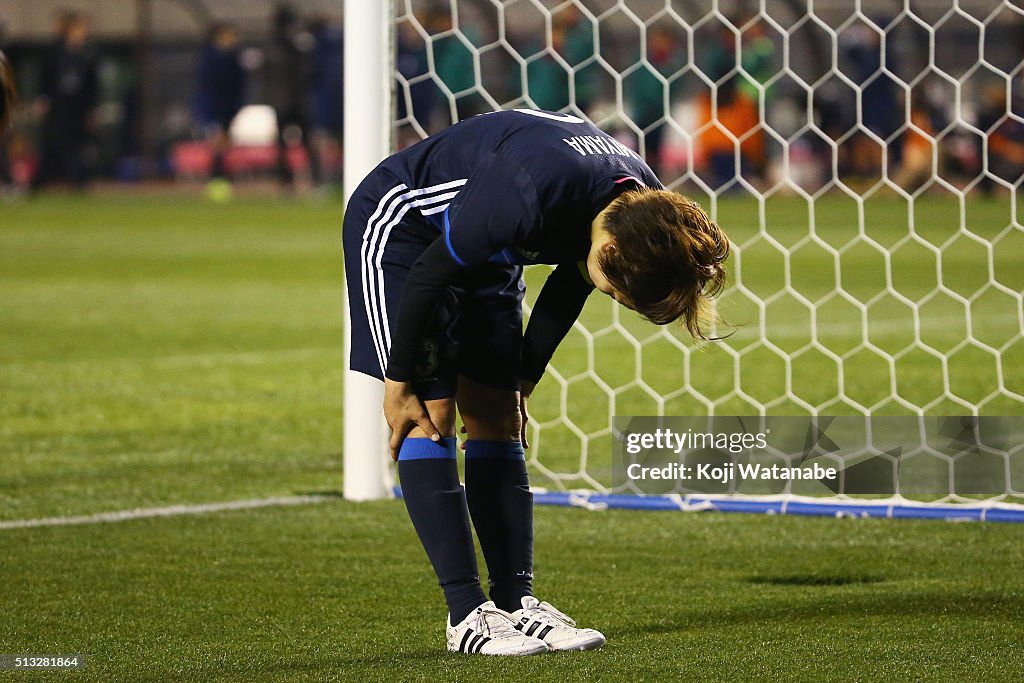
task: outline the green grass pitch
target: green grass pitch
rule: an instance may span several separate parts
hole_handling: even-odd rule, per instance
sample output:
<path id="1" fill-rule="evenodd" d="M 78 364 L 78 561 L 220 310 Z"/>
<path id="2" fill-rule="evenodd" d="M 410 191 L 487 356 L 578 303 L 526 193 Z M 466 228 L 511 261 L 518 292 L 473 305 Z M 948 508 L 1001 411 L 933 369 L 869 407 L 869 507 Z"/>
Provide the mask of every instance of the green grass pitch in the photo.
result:
<path id="1" fill-rule="evenodd" d="M 610 637 L 602 651 L 507 661 L 448 655 L 443 650 L 441 597 L 400 502 L 353 504 L 332 498 L 322 504 L 80 526 L 0 531 L 0 653 L 85 653 L 88 667 L 75 675 L 0 672 L 0 681 L 33 679 L 202 681 L 591 680 L 1019 680 L 1024 673 L 1024 545 L 1015 525 L 537 509 L 538 593 Z M 338 490 L 341 485 L 342 400 L 340 206 L 258 201 L 221 205 L 166 199 L 49 199 L 1 207 L 0 233 L 0 521 Z M 906 232 L 909 220 L 938 244 L 949 242 L 941 265 L 926 248 L 893 251 L 899 290 L 915 301 L 927 297 L 938 282 L 967 296 L 989 277 L 986 255 L 956 237 L 957 203 L 931 198 L 910 211 L 896 199 L 874 199 L 864 209 L 867 232 L 885 247 Z M 691 381 L 706 397 L 725 396 L 737 372 L 747 395 L 764 404 L 786 395 L 775 362 L 756 347 L 737 368 L 719 349 L 692 354 Z M 747 200 L 722 200 L 717 216 L 741 245 L 743 283 L 757 297 L 771 297 L 785 273 L 781 252 L 756 234 L 758 206 Z M 818 201 L 813 225 L 804 202 L 780 198 L 765 205 L 765 223 L 781 247 L 794 244 L 813 227 L 824 239 L 844 243 L 856 233 L 857 206 L 839 198 Z M 1011 230 L 1007 199 L 968 203 L 966 223 L 987 239 L 996 239 L 994 276 L 1016 292 L 1024 289 L 1021 230 Z M 983 295 L 972 308 L 973 334 L 989 345 L 1007 345 L 1001 366 L 1007 386 L 1022 391 L 1024 353 L 1014 312 L 1004 297 Z M 922 338 L 943 351 L 963 336 L 963 307 L 946 295 L 922 304 Z M 872 307 L 868 330 L 876 347 L 895 354 L 907 345 L 904 305 L 882 296 Z M 879 286 L 878 252 L 856 243 L 841 256 L 842 286 L 867 301 Z M 994 363 L 982 354 L 950 359 L 951 389 L 968 400 L 980 401 L 991 391 Z M 810 247 L 791 256 L 792 287 L 813 300 L 838 276 L 832 261 Z M 800 306 L 786 294 L 766 311 L 765 329 L 783 352 L 799 349 L 806 333 Z M 594 346 L 603 382 L 623 387 L 636 375 L 635 352 L 621 337 L 605 335 Z M 941 397 L 932 360 L 911 352 L 897 368 L 900 389 L 915 403 Z M 569 416 L 586 431 L 605 426 L 608 396 L 580 381 L 567 389 Z M 660 392 L 677 387 L 680 354 L 659 343 L 643 345 L 640 370 Z M 813 355 L 793 374 L 794 394 L 826 402 L 836 368 Z M 830 349 L 854 348 L 860 333 L 847 310 L 824 303 L 819 325 Z M 560 471 L 579 469 L 578 439 L 554 429 L 544 432 L 541 461 Z M 734 288 L 722 304 L 725 315 L 744 324 L 728 344 L 740 349 L 758 339 L 756 309 Z M 846 386 L 849 395 L 872 403 L 881 368 L 868 356 Z M 540 420 L 556 417 L 560 392 L 549 383 L 539 388 L 533 408 Z M 588 341 L 572 335 L 556 362 L 571 375 Z M 628 389 L 619 397 L 618 412 L 647 412 L 647 398 Z M 607 324 L 608 307 L 596 299 L 584 314 L 590 327 Z M 1019 414 L 1021 407 L 997 398 L 987 405 L 988 412 Z M 599 472 L 607 449 L 596 444 L 587 467 Z M 694 397 L 665 406 L 670 413 L 695 409 Z M 740 401 L 725 399 L 721 412 L 747 412 Z M 651 330 L 627 318 L 622 325 L 642 336 Z M 772 409 L 783 414 L 794 407 L 782 399 Z M 940 400 L 934 412 L 956 410 Z"/>

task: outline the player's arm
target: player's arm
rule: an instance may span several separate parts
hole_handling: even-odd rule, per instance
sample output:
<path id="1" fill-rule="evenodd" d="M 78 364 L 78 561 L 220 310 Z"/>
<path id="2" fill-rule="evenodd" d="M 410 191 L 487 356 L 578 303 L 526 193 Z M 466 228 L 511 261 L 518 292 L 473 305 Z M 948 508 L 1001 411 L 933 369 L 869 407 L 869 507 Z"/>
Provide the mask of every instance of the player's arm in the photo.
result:
<path id="1" fill-rule="evenodd" d="M 432 440 L 439 441 L 442 435 L 432 422 L 424 405 L 412 388 L 418 352 L 430 318 L 445 288 L 457 281 L 464 269 L 451 258 L 442 238 L 437 238 L 421 255 L 410 271 L 402 297 L 397 324 L 385 377 L 384 411 L 386 420 L 392 431 L 390 446 L 392 459 L 397 460 L 402 441 L 417 426 Z"/>
<path id="2" fill-rule="evenodd" d="M 589 295 L 594 289 L 593 284 L 583 275 L 583 264 L 560 264 L 548 277 L 534 306 L 524 337 L 522 357 L 520 402 L 521 430 L 521 442 L 525 448 L 529 448 L 528 433 L 528 399 L 542 376 L 556 349 L 578 318 Z"/>
<path id="3" fill-rule="evenodd" d="M 396 334 L 386 375 L 388 379 L 398 382 L 410 382 L 414 376 L 418 350 L 415 340 L 421 338 L 440 295 L 447 287 L 456 283 L 466 269 L 455 260 L 441 237 L 427 248 L 413 267 L 403 295 Z M 582 276 L 580 263 L 559 265 L 547 279 L 536 302 L 524 336 L 522 359 L 522 378 L 531 388 L 539 381 L 556 349 L 580 314 L 587 298 L 595 287 Z"/>
<path id="4" fill-rule="evenodd" d="M 425 249 L 411 269 L 403 292 L 389 360 L 385 375 L 386 379 L 401 383 L 409 383 L 414 379 L 420 346 L 425 335 L 432 314 L 446 288 L 457 283 L 465 271 L 465 267 L 455 259 L 446 244 L 445 237 L 441 236 Z"/>
<path id="5" fill-rule="evenodd" d="M 547 279 L 534 306 L 524 337 L 522 356 L 522 378 L 531 388 L 538 383 L 556 349 L 579 316 L 587 298 L 594 289 L 594 285 L 584 278 L 580 263 L 566 263 L 558 266 Z"/>

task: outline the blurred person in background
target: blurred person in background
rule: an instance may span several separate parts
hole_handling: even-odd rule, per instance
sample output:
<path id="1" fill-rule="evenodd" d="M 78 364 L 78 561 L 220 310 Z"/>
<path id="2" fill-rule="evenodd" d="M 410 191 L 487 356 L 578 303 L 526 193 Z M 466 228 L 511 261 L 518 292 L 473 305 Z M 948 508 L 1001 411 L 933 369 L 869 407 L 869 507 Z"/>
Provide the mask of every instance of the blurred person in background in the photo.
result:
<path id="1" fill-rule="evenodd" d="M 598 94 L 600 67 L 596 62 L 580 67 L 578 65 L 595 56 L 594 28 L 591 22 L 576 5 L 571 5 L 555 16 L 555 21 L 562 34 L 563 43 L 559 51 L 569 65 L 577 68 L 573 76 L 575 83 L 575 105 L 581 112 L 588 112 Z"/>
<path id="2" fill-rule="evenodd" d="M 8 143 L 6 132 L 12 121 L 15 102 L 15 86 L 13 70 L 5 54 L 0 49 L 0 190 L 12 184 L 10 169 Z M 0 16 L 0 45 L 2 45 L 5 26 Z"/>
<path id="3" fill-rule="evenodd" d="M 740 176 L 749 181 L 763 180 L 766 176 L 768 163 L 764 132 L 761 128 L 760 105 L 764 97 L 766 109 L 770 90 L 762 85 L 774 75 L 774 45 L 768 34 L 766 22 L 756 14 L 730 19 L 732 26 L 747 28 L 740 35 L 739 54 L 736 49 L 736 34 L 730 26 L 722 25 L 716 41 L 704 48 L 703 60 L 706 64 L 706 74 L 718 85 L 713 95 L 702 94 L 699 101 L 702 112 L 699 119 L 704 123 L 713 121 L 718 124 L 708 128 L 697 137 L 704 153 L 708 179 L 712 188 L 720 188 Z M 740 153 L 738 166 L 736 159 L 737 145 Z M 743 71 L 734 71 L 739 66 Z"/>
<path id="4" fill-rule="evenodd" d="M 976 126 L 986 133 L 988 150 L 987 173 L 982 183 L 982 189 L 986 192 L 992 192 L 995 186 L 993 177 L 1009 183 L 1016 183 L 1024 173 L 1024 124 L 1020 119 L 1020 111 L 1011 111 L 1011 101 L 1008 97 L 1006 83 L 1000 81 L 989 84 L 983 91 L 982 101 Z"/>
<path id="5" fill-rule="evenodd" d="M 454 94 L 473 89 L 476 85 L 473 54 L 454 32 L 453 9 L 441 5 L 430 10 L 425 23 L 425 27 L 432 37 L 432 45 L 436 74 L 446 88 Z M 472 97 L 463 97 L 458 100 L 455 121 L 449 111 L 438 116 L 437 124 L 439 128 L 430 132 L 436 132 L 462 120 L 485 111 Z M 459 25 L 459 31 L 471 44 L 482 45 L 479 32 L 472 24 Z"/>
<path id="6" fill-rule="evenodd" d="M 742 175 L 747 176 L 751 171 L 751 166 L 763 162 L 764 156 L 763 137 L 755 131 L 760 122 L 757 99 L 759 91 L 753 84 L 734 70 L 747 55 L 736 55 L 736 32 L 723 23 L 716 42 L 704 47 L 704 73 L 718 85 L 714 90 L 699 97 L 702 110 L 701 121 L 715 123 L 695 137 L 705 155 L 706 177 L 712 189 L 720 189 Z M 744 68 L 760 69 L 755 60 Z M 737 163 L 737 145 L 740 151 Z"/>
<path id="7" fill-rule="evenodd" d="M 71 19 L 75 16 L 75 12 L 66 8 L 59 8 L 51 14 L 51 39 L 45 47 L 44 67 L 56 62 L 64 48 L 64 44 L 68 25 Z M 42 110 L 45 104 L 40 100 L 35 103 L 36 110 Z"/>
<path id="8" fill-rule="evenodd" d="M 425 130 L 429 130 L 430 122 L 435 116 L 439 93 L 431 80 L 421 80 L 408 86 L 407 91 L 399 80 L 397 94 L 397 115 L 399 120 L 408 118 L 414 120 Z M 397 27 L 396 70 L 405 80 L 411 80 L 430 72 L 426 48 L 423 39 L 411 22 L 403 22 Z M 418 141 L 420 137 L 415 131 L 411 132 L 408 127 L 403 127 L 399 133 L 398 148 L 401 149 Z"/>
<path id="9" fill-rule="evenodd" d="M 41 154 L 39 171 L 35 180 L 36 188 L 55 182 L 65 181 L 80 189 L 84 188 L 88 174 L 86 157 L 88 145 L 95 127 L 95 115 L 98 98 L 98 78 L 95 58 L 88 46 L 88 22 L 85 16 L 71 11 L 58 15 L 58 44 L 44 66 L 39 89 L 40 96 L 36 106 L 42 117 Z"/>
<path id="10" fill-rule="evenodd" d="M 309 103 L 311 65 L 310 58 L 314 47 L 313 37 L 300 26 L 299 17 L 289 5 L 283 4 L 277 7 L 272 17 L 271 34 L 265 62 L 265 77 L 266 99 L 276 113 L 278 134 L 277 176 L 283 187 L 295 189 L 295 174 L 289 159 L 290 142 L 297 141 L 305 148 L 314 184 L 318 184 L 320 178 L 318 159 L 312 148 Z"/>
<path id="11" fill-rule="evenodd" d="M 343 56 L 344 50 L 342 29 L 331 24 L 327 17 L 321 15 L 313 18 L 310 23 L 310 32 L 315 42 L 312 54 L 311 95 L 312 122 L 314 134 L 314 148 L 316 152 L 322 181 L 329 171 L 332 180 L 340 179 L 336 162 L 331 169 L 328 163 L 331 152 L 339 149 L 343 138 L 344 80 L 343 71 L 344 67 Z"/>
<path id="12" fill-rule="evenodd" d="M 568 106 L 570 102 L 569 74 L 564 65 L 549 52 L 545 52 L 542 56 L 530 62 L 527 67 L 527 88 L 523 95 L 529 95 L 531 107 L 543 110 L 558 111 Z M 554 22 L 552 28 L 552 38 L 551 49 L 560 54 L 564 54 L 566 33 L 565 27 L 558 22 Z M 544 35 L 532 43 L 531 52 L 540 52 L 546 48 Z M 508 72 L 512 82 L 509 86 L 514 90 L 521 76 L 516 68 Z"/>
<path id="13" fill-rule="evenodd" d="M 10 170 L 7 158 L 7 131 L 14 114 L 14 74 L 11 70 L 9 61 L 4 53 L 0 50 L 0 188 L 11 183 Z"/>
<path id="14" fill-rule="evenodd" d="M 213 195 L 221 196 L 230 195 L 229 177 L 225 165 L 225 155 L 230 143 L 229 132 L 232 121 L 242 107 L 246 83 L 246 74 L 239 57 L 237 32 L 230 24 L 223 23 L 212 26 L 201 57 L 198 73 L 198 86 L 195 110 L 196 120 L 210 144 L 213 154 L 213 163 L 208 191 Z"/>
<path id="15" fill-rule="evenodd" d="M 15 100 L 15 86 L 13 74 L 10 64 L 3 52 L 0 50 L 0 144 L 2 144 L 6 133 L 12 119 Z"/>
<path id="16" fill-rule="evenodd" d="M 921 89 L 917 89 L 911 97 L 910 124 L 902 135 L 901 162 L 893 179 L 896 185 L 908 191 L 913 191 L 928 180 L 932 174 L 932 162 L 935 142 L 932 118 L 929 112 L 929 104 Z"/>
<path id="17" fill-rule="evenodd" d="M 774 44 L 769 36 L 766 21 L 759 15 L 747 17 L 741 25 L 748 27 L 742 35 L 740 64 L 747 77 L 737 77 L 738 99 L 736 106 L 743 110 L 742 118 L 748 125 L 747 137 L 741 142 L 742 170 L 745 178 L 764 179 L 767 171 L 768 159 L 763 129 L 756 129 L 760 121 L 760 102 L 764 98 L 764 111 L 769 108 L 771 89 L 763 85 L 775 74 L 774 53 Z"/>
<path id="18" fill-rule="evenodd" d="M 870 132 L 885 142 L 896 131 L 898 106 L 896 90 L 893 82 L 885 72 L 881 73 L 883 65 L 880 33 L 864 24 L 856 24 L 846 32 L 847 41 L 843 49 L 853 83 L 860 87 L 860 129 L 853 139 L 853 153 L 850 169 L 854 175 L 866 178 L 881 176 L 882 146 L 866 134 Z M 890 49 L 885 52 L 885 66 L 890 73 L 897 73 L 895 50 Z M 876 26 L 885 26 L 890 22 L 880 18 L 872 18 Z M 898 164 L 901 148 L 897 145 L 892 148 Z"/>
<path id="19" fill-rule="evenodd" d="M 588 111 L 596 94 L 595 70 L 589 66 L 574 72 L 572 68 L 580 64 L 594 55 L 593 31 L 591 24 L 574 4 L 553 15 L 551 34 L 551 45 L 547 46 L 545 34 L 527 40 L 530 54 L 545 51 L 540 57 L 530 62 L 527 67 L 528 94 L 533 105 L 542 110 L 558 111 L 574 104 L 581 113 Z M 509 92 L 519 91 L 521 76 L 518 69 L 509 69 Z"/>
<path id="20" fill-rule="evenodd" d="M 665 129 L 664 123 L 658 123 L 668 116 L 679 85 L 664 84 L 661 78 L 667 78 L 685 66 L 687 58 L 681 42 L 667 29 L 662 26 L 654 26 L 647 32 L 646 57 L 651 67 L 639 69 L 625 79 L 624 85 L 629 102 L 630 119 L 643 131 L 644 156 L 656 171 L 661 171 L 661 152 Z M 665 88 L 669 88 L 667 109 Z"/>

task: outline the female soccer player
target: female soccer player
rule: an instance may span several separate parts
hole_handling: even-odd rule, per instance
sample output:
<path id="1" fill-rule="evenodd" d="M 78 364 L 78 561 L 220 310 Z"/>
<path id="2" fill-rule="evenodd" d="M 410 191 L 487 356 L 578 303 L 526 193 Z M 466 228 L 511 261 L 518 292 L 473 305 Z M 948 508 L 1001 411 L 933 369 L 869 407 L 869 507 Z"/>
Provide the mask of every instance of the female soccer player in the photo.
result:
<path id="1" fill-rule="evenodd" d="M 384 408 L 408 513 L 443 588 L 448 607 L 447 646 L 450 651 L 498 655 L 528 655 L 554 650 L 597 648 L 606 641 L 598 630 L 577 628 L 574 620 L 532 595 L 533 561 L 532 501 L 525 462 L 527 399 L 594 288 L 661 325 L 680 319 L 692 336 L 702 338 L 708 298 L 722 290 L 729 244 L 725 235 L 697 204 L 665 189 L 639 156 L 581 118 L 540 111 L 516 110 L 476 116 L 386 159 L 357 187 L 344 216 L 344 242 L 352 340 L 351 368 L 385 381 Z M 541 291 L 524 335 L 522 328 L 523 263 L 557 264 Z M 456 463 L 456 408 L 467 431 L 465 485 L 461 487 Z M 483 592 L 477 570 L 470 519 L 481 544 L 489 575 L 490 601 Z"/>

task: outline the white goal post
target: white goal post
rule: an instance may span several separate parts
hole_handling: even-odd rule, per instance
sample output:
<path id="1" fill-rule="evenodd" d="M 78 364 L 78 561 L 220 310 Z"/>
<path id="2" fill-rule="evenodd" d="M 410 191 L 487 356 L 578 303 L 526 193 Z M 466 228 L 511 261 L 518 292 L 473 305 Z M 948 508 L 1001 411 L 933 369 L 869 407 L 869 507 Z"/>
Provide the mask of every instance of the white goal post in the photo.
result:
<path id="1" fill-rule="evenodd" d="M 345 125 L 343 178 L 346 204 L 361 180 L 391 152 L 392 138 L 393 64 L 393 9 L 389 2 L 368 2 L 364 0 L 345 0 L 345 80 L 346 94 L 344 108 Z M 346 365 L 344 389 L 344 436 L 343 455 L 344 477 L 343 495 L 350 500 L 373 500 L 390 496 L 392 484 L 387 452 L 388 431 L 382 415 L 383 387 L 379 381 L 347 368 L 351 339 L 348 323 L 347 296 L 345 298 L 345 330 L 344 361 Z"/>
<path id="2" fill-rule="evenodd" d="M 561 347 L 532 401 L 530 478 L 548 502 L 594 506 L 621 504 L 612 475 L 613 416 L 1024 415 L 1024 228 L 1018 209 L 1024 154 L 1024 10 L 1008 0 L 495 0 L 346 0 L 345 193 L 386 155 L 477 112 L 526 107 L 558 110 L 587 118 L 643 154 L 669 188 L 698 199 L 731 236 L 730 285 L 717 304 L 728 339 L 698 349 L 677 330 L 653 327 L 618 305 L 595 296 Z M 345 497 L 360 500 L 393 495 L 379 383 L 347 371 L 345 394 Z M 1000 486 L 984 495 L 960 495 L 954 485 L 923 503 L 897 495 L 865 506 L 863 514 L 933 516 L 952 505 L 956 515 L 983 519 L 993 509 L 1014 518 L 1024 497 L 1024 450 L 1019 446 L 995 452 Z M 804 499 L 789 489 L 775 497 L 710 497 L 678 491 L 633 507 L 846 513 L 859 503 L 841 491 L 828 499 Z M 548 269 L 528 268 L 527 315 Z M 935 455 L 937 468 L 954 467 L 957 457 Z"/>

